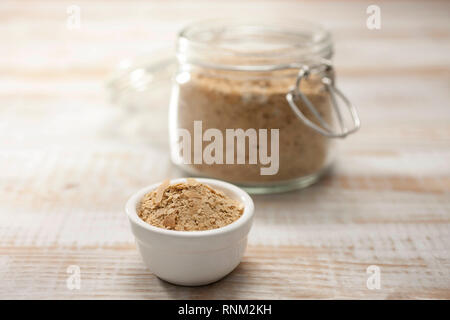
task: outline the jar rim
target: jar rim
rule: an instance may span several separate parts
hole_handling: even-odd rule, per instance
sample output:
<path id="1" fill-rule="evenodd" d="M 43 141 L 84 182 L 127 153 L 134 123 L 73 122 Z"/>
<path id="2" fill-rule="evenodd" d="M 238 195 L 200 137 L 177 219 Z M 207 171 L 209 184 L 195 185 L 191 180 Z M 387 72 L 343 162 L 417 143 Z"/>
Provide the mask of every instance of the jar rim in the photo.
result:
<path id="1" fill-rule="evenodd" d="M 315 23 L 303 20 L 299 21 L 276 20 L 262 21 L 256 21 L 237 19 L 207 20 L 194 23 L 186 27 L 179 32 L 177 42 L 177 57 L 180 62 L 213 68 L 231 70 L 264 71 L 268 69 L 279 69 L 292 64 L 304 64 L 321 59 L 329 59 L 332 55 L 332 38 L 330 32 L 320 25 Z"/>

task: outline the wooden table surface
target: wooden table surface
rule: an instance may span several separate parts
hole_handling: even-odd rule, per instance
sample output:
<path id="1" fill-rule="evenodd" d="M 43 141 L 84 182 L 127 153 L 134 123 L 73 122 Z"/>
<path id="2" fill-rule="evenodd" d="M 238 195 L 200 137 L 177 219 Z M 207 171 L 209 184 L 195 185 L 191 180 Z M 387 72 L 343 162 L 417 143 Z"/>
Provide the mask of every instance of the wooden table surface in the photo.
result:
<path id="1" fill-rule="evenodd" d="M 378 1 L 381 11 L 381 30 L 368 30 L 366 8 L 375 1 L 328 2 L 260 1 L 189 2 L 161 1 L 15 1 L 1 0 L 0 12 L 0 298 L 25 299 L 131 298 L 244 299 L 356 298 L 395 299 L 418 298 L 450 298 L 450 29 L 448 1 Z M 359 109 L 363 124 L 361 131 L 343 141 L 332 174 L 308 189 L 278 195 L 254 196 L 256 217 L 245 256 L 238 268 L 223 280 L 208 286 L 192 288 L 175 286 L 161 281 L 146 269 L 136 249 L 123 208 L 128 196 L 141 187 L 179 174 L 169 162 L 165 131 L 149 120 L 150 135 L 160 132 L 156 138 L 149 139 L 126 128 L 130 121 L 117 106 L 111 106 L 104 86 L 109 74 L 122 59 L 174 44 L 175 32 L 188 22 L 209 17 L 237 16 L 304 18 L 321 22 L 334 32 L 336 46 L 335 63 L 341 87 Z M 81 289 L 69 290 L 66 283 L 69 265 L 78 265 L 81 271 Z M 73 3 L 81 8 L 81 29 L 67 29 L 68 7 Z M 380 268 L 381 289 L 369 290 L 366 284 L 369 275 L 365 270 L 373 264 Z"/>

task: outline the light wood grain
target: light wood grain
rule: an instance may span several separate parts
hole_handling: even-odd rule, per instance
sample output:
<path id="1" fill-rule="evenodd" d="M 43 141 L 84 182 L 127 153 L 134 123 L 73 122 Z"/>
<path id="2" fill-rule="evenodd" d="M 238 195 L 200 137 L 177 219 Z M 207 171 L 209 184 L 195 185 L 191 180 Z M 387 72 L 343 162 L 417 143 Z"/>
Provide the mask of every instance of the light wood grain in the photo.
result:
<path id="1" fill-rule="evenodd" d="M 450 299 L 450 30 L 448 1 L 380 1 L 383 27 L 377 32 L 365 28 L 366 7 L 373 2 L 360 1 L 338 2 L 331 1 L 299 2 L 291 1 L 149 2 L 121 1 L 1 1 L 0 9 L 0 298 L 25 299 L 131 298 L 194 299 L 305 298 Z M 305 190 L 278 195 L 254 196 L 257 213 L 244 260 L 234 272 L 221 281 L 205 287 L 191 288 L 173 286 L 157 279 L 143 264 L 135 246 L 123 209 L 126 199 L 136 190 L 151 183 L 181 174 L 170 164 L 164 133 L 157 137 L 159 143 L 152 143 L 144 135 L 125 133 L 124 127 L 132 125 L 136 118 L 124 118 L 123 112 L 109 103 L 104 84 L 112 69 L 121 59 L 172 45 L 177 29 L 191 21 L 207 17 L 254 16 L 297 18 L 301 17 L 322 22 L 334 32 L 336 45 L 335 61 L 340 85 L 359 109 L 363 123 L 361 131 L 341 143 L 338 157 L 332 172 L 319 183 Z M 78 4 L 82 11 L 82 29 L 70 31 L 66 28 L 67 6 Z M 381 269 L 381 290 L 369 290 L 366 286 L 368 265 L 378 265 Z M 81 290 L 67 290 L 68 265 L 78 265 L 81 269 Z"/>

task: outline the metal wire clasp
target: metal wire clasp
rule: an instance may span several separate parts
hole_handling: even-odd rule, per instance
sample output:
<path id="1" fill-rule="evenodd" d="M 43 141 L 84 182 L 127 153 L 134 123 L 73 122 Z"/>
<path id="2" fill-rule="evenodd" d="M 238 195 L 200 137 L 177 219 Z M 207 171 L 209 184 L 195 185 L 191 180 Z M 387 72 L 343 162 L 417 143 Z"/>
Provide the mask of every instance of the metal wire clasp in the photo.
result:
<path id="1" fill-rule="evenodd" d="M 294 88 L 293 88 L 287 93 L 286 98 L 291 108 L 298 117 L 309 127 L 325 136 L 335 138 L 343 138 L 352 133 L 356 132 L 360 127 L 360 120 L 356 109 L 339 89 L 335 86 L 333 78 L 329 76 L 331 75 L 333 70 L 332 64 L 328 61 L 323 61 L 322 63 L 310 67 L 306 66 L 302 66 L 299 70 Z M 326 122 L 312 103 L 300 89 L 300 84 L 302 79 L 307 79 L 312 72 L 318 73 L 321 77 L 321 81 L 330 95 L 332 105 L 337 117 L 340 128 L 340 132 L 335 132 L 331 127 L 331 125 Z M 342 100 L 350 113 L 353 123 L 353 128 L 347 128 L 344 122 L 340 107 L 337 101 L 336 96 Z M 307 118 L 298 107 L 295 103 L 296 98 L 300 98 L 303 103 L 311 112 L 317 120 L 320 125 L 318 125 Z"/>

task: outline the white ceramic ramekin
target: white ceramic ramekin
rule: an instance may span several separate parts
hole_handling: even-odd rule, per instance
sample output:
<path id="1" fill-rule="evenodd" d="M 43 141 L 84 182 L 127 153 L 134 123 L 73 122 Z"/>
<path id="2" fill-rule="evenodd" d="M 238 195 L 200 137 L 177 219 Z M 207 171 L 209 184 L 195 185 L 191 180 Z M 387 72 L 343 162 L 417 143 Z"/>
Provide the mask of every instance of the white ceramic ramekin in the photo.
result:
<path id="1" fill-rule="evenodd" d="M 137 206 L 144 195 L 158 187 L 160 183 L 149 186 L 140 190 L 129 199 L 125 209 L 140 253 L 145 263 L 154 274 L 164 280 L 178 285 L 195 286 L 209 284 L 222 278 L 234 270 L 241 260 L 247 244 L 247 236 L 251 228 L 254 212 L 254 205 L 252 200 L 246 192 L 231 184 L 219 180 L 196 178 L 196 180 L 223 192 L 230 197 L 243 203 L 245 207 L 243 214 L 238 220 L 224 227 L 216 229 L 203 231 L 178 231 L 162 229 L 151 225 L 141 220 L 136 211 Z M 171 183 L 185 182 L 185 178 L 169 181 Z"/>

